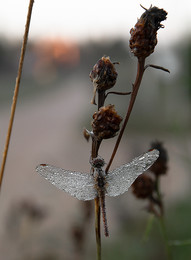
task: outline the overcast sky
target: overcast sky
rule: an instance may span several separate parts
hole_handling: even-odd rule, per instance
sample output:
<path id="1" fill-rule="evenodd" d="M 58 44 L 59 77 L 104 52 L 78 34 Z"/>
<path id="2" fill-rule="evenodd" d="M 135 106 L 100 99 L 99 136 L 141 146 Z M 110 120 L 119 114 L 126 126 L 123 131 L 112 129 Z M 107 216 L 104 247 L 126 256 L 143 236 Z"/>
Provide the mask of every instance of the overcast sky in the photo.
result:
<path id="1" fill-rule="evenodd" d="M 144 11 L 140 6 L 141 3 L 145 8 L 149 8 L 151 4 L 154 6 L 165 9 L 168 13 L 168 19 L 162 23 L 165 25 L 165 30 L 160 30 L 159 35 L 161 43 L 167 44 L 180 38 L 182 34 L 189 33 L 191 36 L 191 1 L 189 0 L 176 1 L 172 0 L 166 0 L 150 1 L 144 0 L 140 1 L 136 0 L 131 1 L 123 0 L 98 0 L 94 1 L 86 0 L 72 0 L 68 1 L 60 0 L 56 0 L 52 1 L 48 0 L 35 0 L 30 31 L 30 38 L 61 37 L 76 40 L 81 40 L 102 38 L 106 36 L 118 37 L 116 36 L 129 37 L 129 31 L 134 25 L 137 19 Z M 0 15 L 0 35 L 8 37 L 21 38 L 23 34 L 29 0 L 7 0 L 1 2 Z"/>

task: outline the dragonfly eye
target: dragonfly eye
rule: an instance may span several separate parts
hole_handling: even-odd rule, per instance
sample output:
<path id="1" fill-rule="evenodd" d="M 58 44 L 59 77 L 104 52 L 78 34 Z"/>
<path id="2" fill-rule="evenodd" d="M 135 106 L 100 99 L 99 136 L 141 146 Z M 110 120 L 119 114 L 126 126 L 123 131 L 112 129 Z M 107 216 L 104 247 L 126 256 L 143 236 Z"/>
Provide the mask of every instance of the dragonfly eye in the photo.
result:
<path id="1" fill-rule="evenodd" d="M 105 164 L 105 163 L 104 159 L 99 156 L 90 160 L 90 165 L 91 163 L 92 167 L 97 168 L 102 168 Z"/>

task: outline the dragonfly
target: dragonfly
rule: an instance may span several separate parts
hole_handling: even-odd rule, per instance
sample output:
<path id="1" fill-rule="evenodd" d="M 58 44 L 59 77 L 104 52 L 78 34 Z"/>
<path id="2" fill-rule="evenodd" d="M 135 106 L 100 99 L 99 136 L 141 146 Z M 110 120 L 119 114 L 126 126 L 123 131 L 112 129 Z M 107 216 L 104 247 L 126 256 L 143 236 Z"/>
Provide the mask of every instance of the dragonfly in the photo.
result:
<path id="1" fill-rule="evenodd" d="M 90 173 L 84 173 L 75 171 L 67 170 L 50 165 L 46 164 L 41 164 L 36 167 L 36 171 L 43 177 L 56 187 L 68 193 L 72 196 L 80 200 L 86 201 L 96 199 L 94 198 L 99 198 L 104 226 L 104 230 L 105 236 L 109 236 L 109 233 L 107 223 L 105 201 L 105 195 L 112 197 L 118 196 L 126 192 L 133 183 L 137 177 L 147 170 L 156 161 L 159 156 L 159 150 L 154 149 L 145 153 L 140 156 L 133 159 L 130 163 L 122 165 L 119 167 L 107 173 L 105 171 L 103 167 L 105 164 L 104 159 L 98 156 L 90 161 L 92 167 Z"/>

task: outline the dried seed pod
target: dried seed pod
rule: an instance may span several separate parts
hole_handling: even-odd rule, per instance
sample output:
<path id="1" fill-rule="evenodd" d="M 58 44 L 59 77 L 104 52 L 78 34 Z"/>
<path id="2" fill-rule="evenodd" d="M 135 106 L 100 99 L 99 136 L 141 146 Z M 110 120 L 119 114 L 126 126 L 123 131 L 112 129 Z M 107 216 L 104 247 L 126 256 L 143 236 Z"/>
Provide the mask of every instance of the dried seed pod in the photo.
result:
<path id="1" fill-rule="evenodd" d="M 95 99 L 96 91 L 99 90 L 101 91 L 102 90 L 104 91 L 111 88 L 115 85 L 118 73 L 117 75 L 117 73 L 114 65 L 111 61 L 109 57 L 105 57 L 104 55 L 94 66 L 93 69 L 90 74 L 90 78 L 93 83 L 94 89 L 94 93 L 93 98 L 91 102 L 94 104 L 95 104 Z"/>
<path id="2" fill-rule="evenodd" d="M 93 132 L 96 138 L 97 136 L 98 140 L 106 139 L 114 137 L 116 135 L 120 128 L 120 124 L 122 120 L 122 119 L 117 113 L 114 107 L 114 105 L 110 105 L 102 107 L 101 107 L 98 112 L 95 112 L 93 116 L 92 127 Z"/>
<path id="3" fill-rule="evenodd" d="M 153 8 L 152 6 L 148 9 L 143 8 L 146 10 L 135 25 L 135 27 L 130 30 L 131 37 L 129 43 L 130 48 L 132 53 L 138 58 L 145 58 L 155 51 L 154 50 L 154 49 L 157 43 L 157 30 L 164 27 L 165 26 L 161 25 L 161 21 L 165 20 L 167 15 L 167 13 L 165 10 L 154 7 Z"/>
<path id="4" fill-rule="evenodd" d="M 154 180 L 153 182 L 152 178 L 145 174 L 140 175 L 135 181 L 132 186 L 133 190 L 133 194 L 138 198 L 144 199 L 149 197 L 151 196 L 154 189 Z"/>
<path id="5" fill-rule="evenodd" d="M 168 169 L 167 162 L 168 164 L 168 156 L 167 151 L 164 147 L 162 143 L 163 142 L 156 141 L 151 144 L 151 149 L 157 149 L 159 152 L 159 157 L 155 162 L 150 168 L 150 171 L 156 175 L 161 175 L 166 174 L 166 173 Z"/>

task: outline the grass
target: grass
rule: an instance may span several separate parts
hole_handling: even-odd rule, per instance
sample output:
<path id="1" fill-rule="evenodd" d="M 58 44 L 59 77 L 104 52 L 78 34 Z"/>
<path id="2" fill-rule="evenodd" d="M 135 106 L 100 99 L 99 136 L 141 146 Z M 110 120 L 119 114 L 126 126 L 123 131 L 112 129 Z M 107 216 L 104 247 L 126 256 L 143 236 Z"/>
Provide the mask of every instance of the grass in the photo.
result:
<path id="1" fill-rule="evenodd" d="M 121 225 L 121 233 L 117 235 L 115 239 L 109 244 L 105 242 L 104 246 L 103 255 L 103 259 L 108 260 L 120 259 L 121 260 L 131 259 L 138 260 L 166 259 L 164 245 L 162 241 L 162 237 L 158 221 L 154 219 L 148 241 L 144 242 L 143 239 L 145 230 L 147 223 L 147 219 L 145 215 L 141 218 L 137 219 L 129 220 Z M 168 209 L 166 213 L 166 222 L 167 230 L 170 241 L 176 240 L 181 241 L 187 240 L 191 238 L 190 232 L 191 206 L 189 198 L 186 199 L 175 204 Z M 191 256 L 191 245 L 184 245 L 180 246 L 172 246 L 173 260 L 189 260 Z"/>

